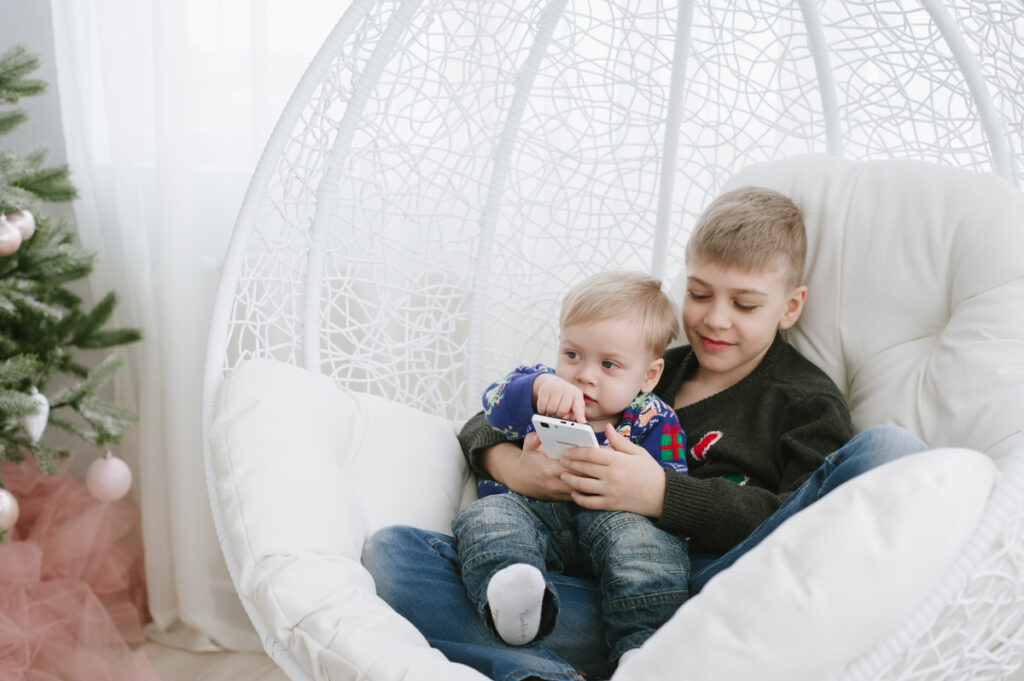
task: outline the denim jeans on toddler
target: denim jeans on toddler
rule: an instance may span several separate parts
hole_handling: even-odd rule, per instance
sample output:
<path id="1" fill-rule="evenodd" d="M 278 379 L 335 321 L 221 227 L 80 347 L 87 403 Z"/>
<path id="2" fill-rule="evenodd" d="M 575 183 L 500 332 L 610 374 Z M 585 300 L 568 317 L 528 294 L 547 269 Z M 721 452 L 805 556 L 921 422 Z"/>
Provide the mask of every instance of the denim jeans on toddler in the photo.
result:
<path id="1" fill-rule="evenodd" d="M 517 562 L 532 565 L 544 575 L 546 587 L 538 641 L 554 629 L 559 608 L 558 595 L 550 574 L 596 579 L 599 587 L 604 627 L 611 668 L 623 653 L 639 646 L 675 613 L 689 596 L 690 563 L 686 545 L 676 537 L 655 527 L 648 518 L 632 513 L 587 510 L 572 503 L 539 501 L 512 492 L 482 497 L 459 512 L 453 520 L 452 527 L 460 559 L 462 577 L 470 599 L 485 624 L 493 631 L 486 595 L 487 586 L 493 574 Z"/>

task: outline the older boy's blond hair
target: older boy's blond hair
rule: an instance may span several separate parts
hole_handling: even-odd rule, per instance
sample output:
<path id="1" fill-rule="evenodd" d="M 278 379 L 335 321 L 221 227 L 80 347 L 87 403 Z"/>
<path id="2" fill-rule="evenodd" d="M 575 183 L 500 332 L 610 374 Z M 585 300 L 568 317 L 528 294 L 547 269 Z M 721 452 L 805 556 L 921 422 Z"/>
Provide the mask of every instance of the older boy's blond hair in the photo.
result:
<path id="1" fill-rule="evenodd" d="M 788 287 L 793 289 L 801 284 L 806 254 L 806 234 L 800 210 L 789 198 L 778 192 L 761 187 L 747 186 L 724 193 L 713 201 L 702 213 L 687 243 L 686 258 L 706 258 L 725 266 L 735 266 L 752 271 L 767 271 L 779 268 Z"/>
<path id="2" fill-rule="evenodd" d="M 576 324 L 631 317 L 637 319 L 646 348 L 656 357 L 661 357 L 668 345 L 679 332 L 679 316 L 672 302 L 662 290 L 660 281 L 643 273 L 628 271 L 608 271 L 591 276 L 575 286 L 567 293 L 562 302 L 560 324 L 562 328 Z"/>

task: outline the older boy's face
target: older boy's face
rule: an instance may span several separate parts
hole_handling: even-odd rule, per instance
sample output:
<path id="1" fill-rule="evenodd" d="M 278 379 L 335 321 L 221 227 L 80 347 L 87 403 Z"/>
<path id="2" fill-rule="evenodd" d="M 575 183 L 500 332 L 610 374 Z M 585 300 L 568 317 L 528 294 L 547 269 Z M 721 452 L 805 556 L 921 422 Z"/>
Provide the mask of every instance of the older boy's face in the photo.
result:
<path id="1" fill-rule="evenodd" d="M 687 260 L 687 290 L 683 305 L 683 328 L 700 364 L 700 377 L 714 382 L 719 389 L 731 386 L 746 376 L 758 366 L 772 343 L 777 330 L 791 327 L 799 317 L 806 294 L 806 287 L 789 288 L 779 270 L 749 272 L 732 266 L 725 266 L 699 257 Z"/>

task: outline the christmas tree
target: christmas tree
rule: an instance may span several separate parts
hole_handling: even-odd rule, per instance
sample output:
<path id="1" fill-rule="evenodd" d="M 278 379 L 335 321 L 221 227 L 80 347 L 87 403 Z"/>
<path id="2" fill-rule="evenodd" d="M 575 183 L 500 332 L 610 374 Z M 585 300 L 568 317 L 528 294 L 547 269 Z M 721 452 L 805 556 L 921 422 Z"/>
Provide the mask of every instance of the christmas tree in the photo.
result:
<path id="1" fill-rule="evenodd" d="M 15 107 L 20 97 L 43 93 L 47 83 L 28 77 L 39 65 L 38 58 L 19 45 L 0 55 L 0 461 L 22 462 L 27 454 L 35 458 L 43 472 L 54 473 L 56 460 L 70 455 L 69 450 L 47 444 L 43 437 L 47 427 L 56 426 L 95 446 L 120 440 L 126 427 L 137 420 L 133 411 L 98 398 L 96 393 L 115 373 L 122 362 L 112 354 L 91 368 L 81 360 L 82 351 L 111 348 L 140 340 L 138 329 L 105 329 L 117 303 L 113 291 L 89 309 L 67 285 L 90 275 L 96 255 L 74 246 L 69 224 L 65 220 L 46 217 L 46 205 L 51 202 L 67 202 L 77 197 L 66 166 L 47 166 L 45 149 L 22 157 L 2 147 L 2 136 L 26 120 L 25 112 Z"/>

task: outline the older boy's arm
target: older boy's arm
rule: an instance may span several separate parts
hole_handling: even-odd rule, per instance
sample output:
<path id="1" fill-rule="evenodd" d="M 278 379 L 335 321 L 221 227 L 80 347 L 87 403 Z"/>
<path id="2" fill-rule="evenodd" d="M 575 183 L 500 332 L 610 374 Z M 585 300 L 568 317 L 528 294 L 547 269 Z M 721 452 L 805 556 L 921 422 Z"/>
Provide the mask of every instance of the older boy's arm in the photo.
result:
<path id="1" fill-rule="evenodd" d="M 470 469 L 479 477 L 483 479 L 494 479 L 484 466 L 482 461 L 483 453 L 492 446 L 503 443 L 513 446 L 503 434 L 497 431 L 488 424 L 484 412 L 481 411 L 468 420 L 458 434 L 458 439 L 464 456 Z"/>
<path id="2" fill-rule="evenodd" d="M 815 395 L 792 405 L 786 419 L 788 426 L 779 440 L 779 448 L 782 452 L 782 460 L 787 462 L 782 469 L 779 490 L 780 494 L 785 496 L 794 491 L 824 462 L 825 457 L 840 448 L 853 437 L 854 432 L 849 412 L 843 397 L 837 395 Z"/>
<path id="3" fill-rule="evenodd" d="M 839 395 L 820 393 L 792 403 L 784 414 L 780 414 L 781 432 L 777 442 L 765 449 L 765 456 L 775 457 L 780 472 L 771 489 L 753 484 L 742 486 L 722 478 L 692 478 L 666 470 L 666 489 L 662 516 L 657 525 L 663 529 L 692 539 L 700 552 L 723 553 L 745 538 L 780 506 L 786 497 L 800 486 L 824 461 L 829 454 L 838 449 L 854 435 L 846 404 Z"/>
<path id="4" fill-rule="evenodd" d="M 565 501 L 571 499 L 569 487 L 559 479 L 563 469 L 557 460 L 549 459 L 539 448 L 539 438 L 532 432 L 524 442 L 510 442 L 488 425 L 482 412 L 467 421 L 458 436 L 465 457 L 470 468 L 479 478 L 495 480 L 515 492 L 538 499 Z"/>
<path id="5" fill-rule="evenodd" d="M 723 478 L 699 479 L 665 469 L 666 483 L 662 514 L 656 524 L 660 528 L 671 533 L 692 539 L 695 551 L 701 553 L 722 554 L 744 539 L 765 519 L 780 506 L 782 499 L 771 491 L 756 487 L 742 486 Z"/>

